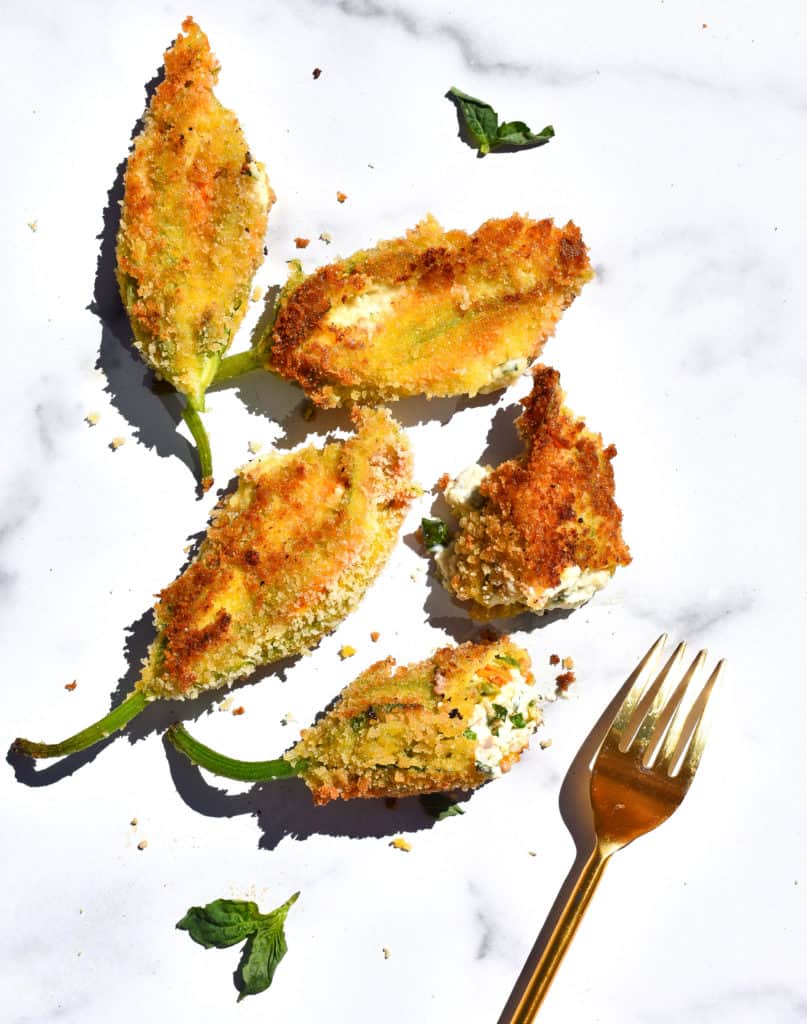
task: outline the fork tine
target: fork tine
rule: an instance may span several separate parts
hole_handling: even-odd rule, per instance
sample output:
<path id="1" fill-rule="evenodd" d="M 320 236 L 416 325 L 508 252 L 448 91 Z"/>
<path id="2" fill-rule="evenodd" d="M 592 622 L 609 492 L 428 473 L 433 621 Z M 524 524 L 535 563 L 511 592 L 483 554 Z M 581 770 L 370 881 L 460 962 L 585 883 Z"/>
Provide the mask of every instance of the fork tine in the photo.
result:
<path id="1" fill-rule="evenodd" d="M 634 737 L 627 746 L 630 751 L 641 759 L 645 756 L 652 737 L 659 737 L 658 728 L 670 694 L 677 677 L 676 672 L 686 650 L 686 643 L 683 641 L 678 644 L 673 653 L 648 689 L 639 703 L 639 707 L 652 698 L 652 703 L 643 716 Z"/>
<path id="2" fill-rule="evenodd" d="M 618 745 L 642 695 L 649 673 L 655 666 L 658 656 L 662 652 L 668 638 L 668 634 L 663 633 L 650 648 L 628 678 L 627 683 L 631 685 L 629 690 L 618 710 L 602 746 L 613 745 Z"/>
<path id="3" fill-rule="evenodd" d="M 668 706 L 669 711 L 675 710 L 654 765 L 669 772 L 673 756 L 683 732 L 687 715 L 687 707 L 685 703 L 685 697 L 692 681 L 699 673 L 705 662 L 708 653 L 701 649 L 685 673 L 670 699 Z"/>
<path id="4" fill-rule="evenodd" d="M 692 716 L 697 715 L 697 724 L 687 745 L 683 751 L 683 758 L 680 769 L 676 774 L 683 784 L 688 788 L 698 767 L 707 737 L 712 711 L 710 700 L 715 687 L 723 674 L 725 666 L 725 662 L 722 658 L 717 665 L 692 708 Z"/>

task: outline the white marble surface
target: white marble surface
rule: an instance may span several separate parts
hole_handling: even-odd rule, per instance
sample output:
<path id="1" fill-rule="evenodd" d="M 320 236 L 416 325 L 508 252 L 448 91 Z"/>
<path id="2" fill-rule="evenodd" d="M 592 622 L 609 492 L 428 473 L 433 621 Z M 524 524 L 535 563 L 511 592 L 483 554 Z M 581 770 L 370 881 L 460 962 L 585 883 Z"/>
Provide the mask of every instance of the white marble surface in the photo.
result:
<path id="1" fill-rule="evenodd" d="M 282 282 L 296 234 L 315 239 L 302 256 L 308 268 L 405 229 L 427 212 L 464 229 L 514 210 L 580 223 L 599 275 L 565 317 L 544 358 L 561 371 L 571 406 L 618 446 L 617 487 L 635 563 L 587 607 L 564 619 L 511 623 L 542 671 L 551 652 L 574 656 L 579 680 L 572 698 L 547 709 L 548 750 L 534 749 L 508 777 L 474 795 L 463 816 L 432 824 L 416 801 L 358 803 L 317 810 L 297 782 L 254 791 L 204 778 L 167 754 L 158 733 L 173 711 L 161 710 L 79 766 L 1 773 L 4 828 L 0 1005 L 8 1022 L 285 1021 L 359 1024 L 497 1020 L 576 853 L 558 806 L 562 782 L 580 745 L 637 657 L 664 628 L 731 661 L 701 774 L 678 815 L 614 860 L 539 1018 L 551 1022 L 787 1024 L 807 1018 L 803 724 L 807 710 L 800 643 L 805 609 L 804 325 L 805 16 L 801 5 L 710 2 L 536 5 L 371 0 L 198 3 L 192 9 L 222 62 L 219 96 L 236 110 L 277 191 L 260 285 Z M 185 4 L 8 2 L 3 17 L 2 275 L 5 298 L 0 535 L 5 734 L 58 738 L 105 712 L 111 694 L 127 690 L 148 642 L 151 598 L 183 565 L 183 545 L 204 526 L 215 495 L 195 501 L 186 442 L 173 431 L 175 408 L 148 390 L 112 285 L 107 203 L 161 55 L 187 12 Z M 475 630 L 430 578 L 411 535 L 432 499 L 417 502 L 391 562 L 364 605 L 310 656 L 237 692 L 247 713 L 236 719 L 209 701 L 190 707 L 199 737 L 241 756 L 274 756 L 358 670 L 387 653 L 406 660 Z M 172 927 L 188 906 L 223 895 L 255 895 L 266 909 L 302 890 L 288 921 L 289 952 L 270 991 L 237 1006 L 231 977 L 236 951 L 204 951 Z M 484 452 L 512 453 L 512 405 L 528 388 L 525 380 L 494 401 L 398 404 L 416 449 L 418 478 L 425 487 Z M 287 446 L 345 423 L 335 414 L 304 423 L 293 386 L 255 377 L 211 396 L 209 421 L 220 485 L 246 457 L 250 439 Z M 479 159 L 458 140 L 455 111 L 442 95 L 451 84 L 489 100 L 506 116 L 556 126 L 557 139 L 538 151 Z M 387 845 L 396 833 L 411 839 L 408 855 Z M 359 653 L 343 664 L 336 653 L 347 642 Z"/>

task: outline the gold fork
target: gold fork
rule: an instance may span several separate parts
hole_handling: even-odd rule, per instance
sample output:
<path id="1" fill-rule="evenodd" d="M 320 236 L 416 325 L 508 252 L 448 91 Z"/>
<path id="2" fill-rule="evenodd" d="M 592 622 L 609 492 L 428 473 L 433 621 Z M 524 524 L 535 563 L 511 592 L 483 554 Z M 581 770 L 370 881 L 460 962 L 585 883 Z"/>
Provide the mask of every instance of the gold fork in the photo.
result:
<path id="1" fill-rule="evenodd" d="M 597 843 L 577 880 L 542 953 L 511 1015 L 500 1018 L 499 1024 L 529 1024 L 533 1021 L 558 967 L 572 939 L 610 856 L 639 836 L 657 827 L 675 811 L 688 791 L 699 762 L 706 739 L 708 701 L 725 665 L 721 659 L 694 700 L 690 699 L 707 658 L 702 649 L 680 679 L 678 675 L 686 645 L 681 642 L 664 666 L 645 689 L 667 641 L 666 633 L 657 640 L 627 680 L 629 690 L 604 739 L 592 767 L 590 794 Z"/>

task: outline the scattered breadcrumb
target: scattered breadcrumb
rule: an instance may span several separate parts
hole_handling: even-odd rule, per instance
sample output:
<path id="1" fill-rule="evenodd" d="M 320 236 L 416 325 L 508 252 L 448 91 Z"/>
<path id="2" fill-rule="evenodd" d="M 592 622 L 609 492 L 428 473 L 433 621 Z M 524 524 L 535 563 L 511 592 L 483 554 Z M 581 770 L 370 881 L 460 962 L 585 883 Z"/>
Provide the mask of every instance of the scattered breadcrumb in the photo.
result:
<path id="1" fill-rule="evenodd" d="M 563 657 L 562 663 L 562 667 L 565 669 L 570 670 L 574 668 L 574 661 L 572 657 Z"/>
<path id="2" fill-rule="evenodd" d="M 312 76 L 314 80 L 318 80 L 322 73 L 322 71 L 319 67 L 315 67 L 312 72 Z"/>
<path id="3" fill-rule="evenodd" d="M 345 202 L 347 198 L 348 198 L 346 194 L 338 190 L 336 194 L 337 201 L 341 204 Z"/>
<path id="4" fill-rule="evenodd" d="M 74 680 L 64 686 L 65 690 L 73 692 L 77 686 L 77 682 L 78 681 Z"/>
<path id="5" fill-rule="evenodd" d="M 377 631 L 373 631 L 369 634 L 372 642 L 377 642 L 379 639 L 381 634 Z"/>
<path id="6" fill-rule="evenodd" d="M 553 666 L 559 664 L 561 659 L 558 654 L 551 654 L 549 660 L 549 664 Z"/>
<path id="7" fill-rule="evenodd" d="M 306 248 L 310 243 L 310 239 L 302 237 L 296 237 L 294 238 L 296 248 L 301 249 Z"/>
<path id="8" fill-rule="evenodd" d="M 111 440 L 109 447 L 114 451 L 124 445 L 126 441 L 126 438 L 122 436 L 117 436 Z"/>
<path id="9" fill-rule="evenodd" d="M 326 231 L 322 231 L 319 236 L 319 239 L 327 244 L 331 244 L 332 240 L 332 237 L 330 233 Z"/>
<path id="10" fill-rule="evenodd" d="M 340 657 L 344 660 L 353 656 L 356 654 L 356 650 L 353 646 L 349 645 L 343 645 L 339 652 Z"/>
<path id="11" fill-rule="evenodd" d="M 707 23 L 703 23 L 702 25 L 702 29 L 704 29 L 708 28 L 708 24 Z"/>
<path id="12" fill-rule="evenodd" d="M 242 706 L 233 709 L 232 714 L 235 716 L 239 716 L 245 714 L 245 708 Z"/>
<path id="13" fill-rule="evenodd" d="M 534 851 L 530 850 L 529 852 L 528 850 L 528 855 L 532 857 L 536 857 L 537 855 L 536 851 Z"/>
<path id="14" fill-rule="evenodd" d="M 261 441 L 253 440 L 248 443 L 248 448 L 251 453 L 255 454 L 260 451 L 264 444 Z"/>
<path id="15" fill-rule="evenodd" d="M 133 817 L 130 822 L 131 827 L 136 827 L 138 824 L 138 819 L 137 817 Z"/>
<path id="16" fill-rule="evenodd" d="M 251 295 L 251 302 L 258 302 L 263 296 L 263 290 L 260 286 L 256 285 L 253 289 Z"/>
<path id="17" fill-rule="evenodd" d="M 290 723 L 296 721 L 295 717 L 291 712 L 287 712 L 281 719 L 281 725 L 285 727 Z"/>
<path id="18" fill-rule="evenodd" d="M 36 232 L 38 229 L 38 220 L 34 220 L 27 223 L 27 225 L 32 232 Z"/>
<path id="19" fill-rule="evenodd" d="M 145 850 L 148 846 L 148 841 L 146 840 L 141 840 L 137 845 L 137 849 L 143 851 L 141 850 Z"/>
<path id="20" fill-rule="evenodd" d="M 94 411 L 87 414 L 84 418 L 87 423 L 91 426 L 95 426 L 99 422 L 101 413 Z"/>
<path id="21" fill-rule="evenodd" d="M 541 749 L 547 749 L 552 746 L 553 741 L 550 737 L 545 739 L 541 740 L 539 745 Z"/>
<path id="22" fill-rule="evenodd" d="M 451 478 L 448 473 L 444 473 L 437 481 L 435 486 L 437 491 L 442 493 L 445 489 L 449 483 Z"/>
<path id="23" fill-rule="evenodd" d="M 191 543 L 187 543 L 183 548 L 183 553 L 188 554 L 191 550 L 193 546 L 193 544 Z"/>
<path id="24" fill-rule="evenodd" d="M 397 837 L 388 844 L 392 847 L 405 852 L 410 852 L 412 848 L 411 844 L 407 840 L 402 837 Z"/>
<path id="25" fill-rule="evenodd" d="M 382 951 L 385 960 L 389 959 L 391 954 L 389 949 L 383 946 Z"/>
<path id="26" fill-rule="evenodd" d="M 570 686 L 576 681 L 576 677 L 574 673 L 570 671 L 557 675 L 556 680 L 557 688 L 562 692 L 567 691 Z"/>
<path id="27" fill-rule="evenodd" d="M 218 709 L 225 712 L 230 710 L 233 704 L 234 700 L 232 697 L 227 697 L 219 704 Z"/>

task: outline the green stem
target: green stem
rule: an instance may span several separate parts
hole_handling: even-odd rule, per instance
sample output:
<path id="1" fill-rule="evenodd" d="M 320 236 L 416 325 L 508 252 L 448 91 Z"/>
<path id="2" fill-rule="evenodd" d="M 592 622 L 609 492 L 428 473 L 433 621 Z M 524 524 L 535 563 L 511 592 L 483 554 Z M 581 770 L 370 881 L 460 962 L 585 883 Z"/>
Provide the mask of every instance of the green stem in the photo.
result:
<path id="1" fill-rule="evenodd" d="M 248 782 L 261 782 L 298 775 L 303 767 L 301 761 L 293 765 L 283 758 L 265 761 L 241 761 L 224 756 L 195 740 L 181 724 L 175 724 L 168 729 L 167 736 L 174 747 L 183 753 L 195 764 L 223 777 Z"/>
<path id="2" fill-rule="evenodd" d="M 220 384 L 253 370 L 260 369 L 264 363 L 260 354 L 254 348 L 245 352 L 227 356 L 221 360 L 216 374 L 212 381 L 213 385 Z"/>
<path id="3" fill-rule="evenodd" d="M 202 489 L 206 490 L 212 482 L 212 457 L 209 439 L 205 428 L 198 411 L 189 398 L 182 414 L 184 420 L 188 426 L 196 444 L 199 456 Z"/>
<path id="4" fill-rule="evenodd" d="M 34 742 L 20 738 L 16 739 L 11 749 L 35 758 L 49 758 L 58 757 L 84 750 L 122 728 L 145 708 L 147 701 L 146 695 L 140 691 L 135 691 L 122 703 L 97 722 L 80 732 L 58 743 L 52 744 Z"/>

